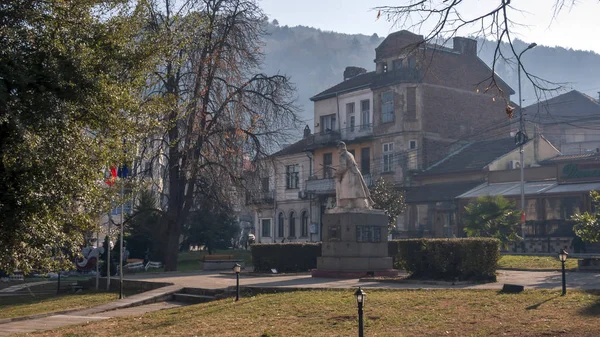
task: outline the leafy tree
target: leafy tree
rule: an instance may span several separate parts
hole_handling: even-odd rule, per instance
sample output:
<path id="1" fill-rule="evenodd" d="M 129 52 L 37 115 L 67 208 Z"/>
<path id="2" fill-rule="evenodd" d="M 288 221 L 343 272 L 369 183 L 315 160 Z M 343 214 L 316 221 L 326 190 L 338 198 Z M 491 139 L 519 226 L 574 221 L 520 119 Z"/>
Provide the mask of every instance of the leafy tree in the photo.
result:
<path id="1" fill-rule="evenodd" d="M 517 230 L 521 215 L 521 211 L 515 210 L 516 203 L 500 195 L 498 196 L 482 196 L 465 207 L 464 226 L 464 230 L 468 237 L 491 237 L 499 239 L 504 246 L 510 243 L 522 240 L 518 234 Z"/>
<path id="2" fill-rule="evenodd" d="M 583 241 L 590 242 L 596 242 L 600 241 L 600 212 L 597 211 L 600 207 L 600 193 L 597 191 L 591 191 L 590 195 L 593 204 L 596 208 L 596 212 L 591 212 L 593 213 L 586 212 L 582 214 L 575 214 L 572 218 L 575 222 L 573 229 L 576 235 L 580 237 Z"/>
<path id="3" fill-rule="evenodd" d="M 165 271 L 176 270 L 181 237 L 184 226 L 196 204 L 204 202 L 204 191 L 199 184 L 204 181 L 218 180 L 224 193 L 243 183 L 244 161 L 265 155 L 292 130 L 298 130 L 298 121 L 293 100 L 294 89 L 287 77 L 282 75 L 268 75 L 261 73 L 262 57 L 262 38 L 265 33 L 265 16 L 255 0 L 208 0 L 179 2 L 166 0 L 145 2 L 148 23 L 147 38 L 155 43 L 156 53 L 161 58 L 147 92 L 150 97 L 157 97 L 165 101 L 155 132 L 163 140 L 154 153 L 164 159 L 166 170 L 163 177 L 167 182 L 164 193 L 168 196 L 161 222 L 165 233 Z"/>
<path id="4" fill-rule="evenodd" d="M 164 251 L 163 247 L 164 234 L 160 227 L 160 220 L 161 212 L 157 207 L 157 202 L 152 190 L 142 190 L 139 195 L 138 202 L 132 214 L 126 221 L 127 237 L 127 247 L 132 257 L 139 258 L 145 258 L 147 250 L 149 253 L 149 258 L 155 261 L 164 261 Z"/>
<path id="5" fill-rule="evenodd" d="M 52 251 L 58 247 L 61 255 L 79 251 L 79 245 L 84 243 L 83 233 L 94 229 L 98 216 L 109 208 L 109 202 L 115 190 L 102 183 L 104 167 L 125 161 L 121 140 L 127 135 L 136 134 L 139 121 L 136 117 L 141 110 L 139 89 L 145 82 L 144 77 L 151 54 L 141 45 L 131 43 L 142 27 L 137 8 L 131 8 L 128 1 L 74 0 L 55 1 L 35 0 L 10 0 L 0 4 L 0 119 L 0 235 L 0 269 L 11 271 L 17 269 L 28 272 L 34 269 L 54 270 L 71 267 L 69 256 L 54 258 Z"/>
<path id="6" fill-rule="evenodd" d="M 231 245 L 231 241 L 239 231 L 239 226 L 233 214 L 232 210 L 217 203 L 203 202 L 201 208 L 192 213 L 189 220 L 186 225 L 184 231 L 186 244 L 190 244 L 205 245 L 210 255 L 216 249 L 226 249 Z"/>
<path id="7" fill-rule="evenodd" d="M 388 226 L 389 230 L 395 228 L 396 224 L 396 220 L 399 215 L 403 213 L 406 208 L 404 192 L 395 188 L 393 183 L 389 182 L 382 178 L 379 178 L 370 190 L 371 199 L 374 201 L 374 208 L 384 210 L 386 215 L 388 216 Z"/>

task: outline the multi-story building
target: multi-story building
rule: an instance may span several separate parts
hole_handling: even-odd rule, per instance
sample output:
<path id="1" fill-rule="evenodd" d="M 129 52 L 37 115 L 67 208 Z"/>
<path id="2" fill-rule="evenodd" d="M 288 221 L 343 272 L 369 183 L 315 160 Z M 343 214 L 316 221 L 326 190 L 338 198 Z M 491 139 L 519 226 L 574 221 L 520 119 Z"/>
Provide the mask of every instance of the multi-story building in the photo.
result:
<path id="1" fill-rule="evenodd" d="M 305 190 L 306 182 L 312 174 L 312 153 L 305 152 L 310 136 L 310 130 L 307 126 L 303 139 L 286 147 L 267 158 L 260 161 L 261 168 L 255 178 L 255 188 L 248 193 L 247 200 L 248 207 L 254 212 L 255 234 L 257 242 L 265 243 L 320 241 L 320 231 L 316 225 L 318 217 L 317 211 L 312 206 L 311 199 Z"/>
<path id="2" fill-rule="evenodd" d="M 578 154 L 582 154 L 594 152 L 600 147 L 600 105 L 599 101 L 576 90 L 572 91 L 538 103 L 522 108 L 527 119 L 532 121 L 533 125 L 542 133 L 565 155 Z"/>
<path id="3" fill-rule="evenodd" d="M 375 70 L 368 72 L 363 68 L 346 67 L 342 82 L 317 94 L 310 99 L 314 102 L 314 133 L 307 142 L 305 150 L 314 154 L 314 172 L 306 183 L 306 190 L 320 206 L 321 211 L 334 205 L 334 183 L 332 178 L 337 160 L 336 142 L 345 141 L 349 151 L 353 154 L 368 184 L 380 177 L 394 181 L 397 185 L 410 186 L 410 173 L 426 168 L 454 150 L 477 137 L 500 138 L 508 136 L 511 129 L 505 110 L 513 90 L 496 75 L 491 70 L 476 54 L 477 42 L 471 39 L 456 37 L 452 48 L 426 43 L 423 37 L 404 30 L 390 34 L 375 50 Z M 497 86 L 490 86 L 492 79 Z"/>

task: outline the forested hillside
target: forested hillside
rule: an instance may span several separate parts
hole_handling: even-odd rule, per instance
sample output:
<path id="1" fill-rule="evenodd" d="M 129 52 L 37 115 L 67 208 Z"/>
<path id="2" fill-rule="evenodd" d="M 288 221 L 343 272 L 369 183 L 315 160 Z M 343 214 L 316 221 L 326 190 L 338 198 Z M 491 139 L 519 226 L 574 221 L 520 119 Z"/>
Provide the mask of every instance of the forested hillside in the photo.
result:
<path id="1" fill-rule="evenodd" d="M 385 38 L 374 35 L 351 35 L 325 31 L 303 26 L 292 27 L 269 24 L 268 29 L 270 34 L 266 39 L 265 53 L 266 57 L 264 67 L 268 73 L 281 73 L 290 75 L 298 90 L 298 104 L 303 110 L 302 114 L 312 127 L 313 103 L 308 99 L 319 92 L 343 80 L 343 71 L 346 66 L 361 66 L 369 71 L 374 70 L 375 47 Z M 596 98 L 600 89 L 600 55 L 589 51 L 583 51 L 554 47 L 539 46 L 526 54 L 522 60 L 528 71 L 542 78 L 557 82 L 570 82 L 565 86 L 565 90 L 576 89 Z M 505 63 L 497 65 L 497 73 L 517 91 L 517 75 L 515 66 Z M 495 47 L 494 42 L 479 40 L 478 44 L 480 57 L 490 65 Z M 522 80 L 524 105 L 533 104 L 536 99 L 531 84 Z M 515 41 L 516 50 L 522 50 L 529 42 Z M 513 95 L 512 100 L 516 101 L 517 97 Z"/>

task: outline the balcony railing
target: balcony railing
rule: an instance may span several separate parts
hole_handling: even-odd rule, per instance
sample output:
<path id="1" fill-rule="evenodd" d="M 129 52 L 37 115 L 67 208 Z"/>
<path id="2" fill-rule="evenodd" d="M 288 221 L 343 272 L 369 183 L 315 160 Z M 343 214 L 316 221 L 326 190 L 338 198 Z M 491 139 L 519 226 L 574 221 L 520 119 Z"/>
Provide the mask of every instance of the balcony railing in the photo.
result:
<path id="1" fill-rule="evenodd" d="M 335 183 L 334 178 L 328 178 L 320 179 L 315 177 L 306 181 L 306 186 L 305 190 L 309 193 L 325 195 L 328 194 L 335 194 Z M 371 174 L 363 174 L 363 177 L 367 186 L 371 186 L 373 181 Z"/>
<path id="2" fill-rule="evenodd" d="M 372 136 L 373 134 L 373 124 L 368 124 L 366 125 L 360 125 L 352 127 L 345 128 L 341 130 L 341 139 L 346 141 L 353 140 L 358 138 Z"/>
<path id="3" fill-rule="evenodd" d="M 273 203 L 274 199 L 274 191 L 248 191 L 246 195 L 246 204 L 250 205 L 255 204 L 268 204 Z"/>

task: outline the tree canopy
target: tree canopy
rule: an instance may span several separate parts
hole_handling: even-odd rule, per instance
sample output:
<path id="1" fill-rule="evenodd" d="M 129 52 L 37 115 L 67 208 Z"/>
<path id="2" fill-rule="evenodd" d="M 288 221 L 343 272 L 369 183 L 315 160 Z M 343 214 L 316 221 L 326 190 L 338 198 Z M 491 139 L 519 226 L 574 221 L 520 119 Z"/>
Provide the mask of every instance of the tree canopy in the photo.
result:
<path id="1" fill-rule="evenodd" d="M 83 232 L 95 227 L 98 214 L 107 210 L 113 190 L 103 183 L 104 168 L 125 161 L 122 140 L 127 135 L 136 134 L 136 118 L 141 110 L 139 90 L 144 82 L 144 69 L 149 58 L 144 48 L 131 44 L 141 27 L 136 8 L 129 7 L 128 2 L 91 0 L 68 1 L 12 0 L 0 5 L 0 122 L 0 230 L 0 268 L 9 272 L 54 269 L 60 263 L 68 266 L 70 257 L 83 243 Z"/>
<path id="2" fill-rule="evenodd" d="M 590 196 L 592 200 L 593 205 L 595 206 L 596 212 L 586 212 L 582 214 L 575 214 L 572 218 L 575 222 L 573 229 L 576 235 L 580 237 L 583 241 L 590 242 L 596 242 L 600 241 L 600 212 L 598 212 L 600 205 L 600 192 L 596 191 L 591 191 Z"/>

